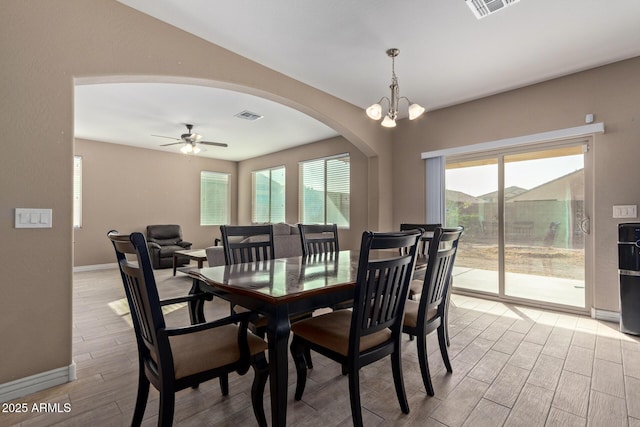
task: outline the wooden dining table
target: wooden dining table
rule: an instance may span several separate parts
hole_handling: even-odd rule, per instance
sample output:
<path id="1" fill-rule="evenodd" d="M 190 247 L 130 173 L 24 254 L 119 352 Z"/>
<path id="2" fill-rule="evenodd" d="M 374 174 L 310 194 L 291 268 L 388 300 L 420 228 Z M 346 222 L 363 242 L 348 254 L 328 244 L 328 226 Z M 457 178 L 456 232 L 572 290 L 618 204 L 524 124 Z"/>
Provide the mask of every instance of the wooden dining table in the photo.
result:
<path id="1" fill-rule="evenodd" d="M 357 275 L 359 256 L 359 251 L 346 251 L 314 257 L 294 257 L 190 270 L 188 274 L 193 278 L 192 294 L 204 294 L 223 298 L 266 316 L 268 322 L 267 329 L 272 421 L 273 426 L 286 426 L 288 375 L 288 345 L 290 329 L 290 316 L 332 306 L 353 298 Z M 191 303 L 189 310 L 192 322 L 199 323 L 204 321 L 203 300 L 198 298 L 198 302 Z"/>

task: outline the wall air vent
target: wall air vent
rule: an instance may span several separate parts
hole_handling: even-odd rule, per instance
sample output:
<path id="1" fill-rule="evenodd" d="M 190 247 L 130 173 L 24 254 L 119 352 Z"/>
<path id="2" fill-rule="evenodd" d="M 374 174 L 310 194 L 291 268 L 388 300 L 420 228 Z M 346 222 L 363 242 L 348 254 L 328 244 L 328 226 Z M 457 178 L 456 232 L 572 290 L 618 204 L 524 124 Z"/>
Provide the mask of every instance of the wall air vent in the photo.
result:
<path id="1" fill-rule="evenodd" d="M 481 19 L 502 9 L 506 7 L 516 3 L 521 0 L 465 0 L 466 3 L 475 15 L 477 19 Z"/>
<path id="2" fill-rule="evenodd" d="M 263 118 L 263 116 L 246 110 L 236 114 L 235 117 L 251 121 L 254 121 Z"/>

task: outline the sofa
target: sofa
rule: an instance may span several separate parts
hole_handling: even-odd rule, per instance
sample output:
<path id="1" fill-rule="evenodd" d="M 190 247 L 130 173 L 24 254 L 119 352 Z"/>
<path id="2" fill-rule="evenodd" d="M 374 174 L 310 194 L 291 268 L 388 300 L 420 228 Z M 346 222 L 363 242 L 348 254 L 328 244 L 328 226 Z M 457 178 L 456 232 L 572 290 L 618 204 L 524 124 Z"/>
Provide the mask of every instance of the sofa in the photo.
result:
<path id="1" fill-rule="evenodd" d="M 284 223 L 273 224 L 274 245 L 275 257 L 280 258 L 298 256 L 302 256 L 302 248 L 300 234 L 297 225 L 292 225 Z M 210 267 L 222 265 L 225 265 L 224 251 L 222 246 L 216 245 L 205 248 L 208 263 Z"/>
<path id="2" fill-rule="evenodd" d="M 192 243 L 182 240 L 182 233 L 180 225 L 170 224 L 164 224 L 162 225 L 148 225 L 146 228 L 146 236 L 149 253 L 152 265 L 154 269 L 170 268 L 173 267 L 173 256 L 176 251 L 191 249 Z M 180 266 L 190 263 L 190 258 L 183 256 L 177 256 L 177 265 Z"/>

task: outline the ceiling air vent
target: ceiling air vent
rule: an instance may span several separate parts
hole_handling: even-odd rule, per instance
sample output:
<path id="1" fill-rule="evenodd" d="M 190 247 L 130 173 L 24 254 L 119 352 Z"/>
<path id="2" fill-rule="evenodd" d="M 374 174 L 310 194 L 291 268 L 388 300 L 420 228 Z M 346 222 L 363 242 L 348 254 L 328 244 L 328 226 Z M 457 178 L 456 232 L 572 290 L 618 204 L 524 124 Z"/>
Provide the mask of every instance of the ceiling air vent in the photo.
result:
<path id="1" fill-rule="evenodd" d="M 263 118 L 263 116 L 246 110 L 236 114 L 235 117 L 251 121 L 254 121 Z"/>
<path id="2" fill-rule="evenodd" d="M 521 0 L 465 0 L 466 3 L 470 8 L 476 17 L 477 19 L 481 19 L 506 7 L 516 3 Z"/>

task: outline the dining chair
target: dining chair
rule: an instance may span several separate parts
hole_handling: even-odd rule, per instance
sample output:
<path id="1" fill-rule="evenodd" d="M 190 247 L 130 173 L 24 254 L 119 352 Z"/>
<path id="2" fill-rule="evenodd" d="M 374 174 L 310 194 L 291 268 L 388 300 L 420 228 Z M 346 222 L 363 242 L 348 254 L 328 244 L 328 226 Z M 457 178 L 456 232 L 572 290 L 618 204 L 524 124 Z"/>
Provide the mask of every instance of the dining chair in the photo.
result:
<path id="1" fill-rule="evenodd" d="M 420 369 L 427 395 L 434 396 L 434 391 L 429 372 L 426 344 L 428 334 L 437 331 L 440 351 L 447 371 L 452 372 L 451 364 L 448 356 L 447 331 L 448 316 L 447 309 L 453 267 L 460 237 L 463 231 L 463 227 L 454 228 L 436 228 L 428 248 L 428 258 L 422 293 L 419 301 L 407 300 L 403 325 L 403 332 L 417 337 L 417 349 Z"/>
<path id="2" fill-rule="evenodd" d="M 224 247 L 225 259 L 226 265 L 258 261 L 265 261 L 274 259 L 275 255 L 273 232 L 273 226 L 269 224 L 267 225 L 238 226 L 220 225 L 222 242 Z M 262 338 L 266 337 L 267 318 L 259 314 L 250 324 L 250 329 L 257 335 Z M 239 305 L 231 305 L 232 313 L 240 313 L 249 312 L 250 310 Z M 289 319 L 292 323 L 299 319 L 311 317 L 312 313 L 302 313 L 294 315 Z M 309 368 L 314 367 L 309 352 L 308 354 L 307 361 Z"/>
<path id="3" fill-rule="evenodd" d="M 309 256 L 322 254 L 339 252 L 339 244 L 337 228 L 337 224 L 300 224 L 298 226 L 300 234 L 303 256 Z"/>
<path id="4" fill-rule="evenodd" d="M 269 260 L 275 258 L 273 231 L 273 226 L 270 224 L 266 225 L 239 226 L 221 225 L 220 227 L 226 265 L 248 262 Z"/>
<path id="5" fill-rule="evenodd" d="M 298 226 L 300 233 L 301 243 L 303 256 L 307 257 L 311 257 L 328 254 L 333 254 L 339 252 L 339 242 L 338 237 L 337 224 L 303 224 L 299 223 Z M 336 303 L 331 307 L 333 310 L 351 308 L 353 304 L 352 300 Z"/>
<path id="6" fill-rule="evenodd" d="M 300 321 L 292 325 L 293 338 L 290 347 L 297 373 L 295 400 L 301 400 L 306 385 L 307 369 L 304 354 L 309 348 L 345 366 L 348 377 L 353 425 L 359 427 L 363 425 L 360 398 L 359 370 L 363 367 L 390 355 L 395 389 L 402 413 L 410 413 L 403 381 L 401 363 L 401 348 L 402 320 L 410 282 L 415 263 L 416 249 L 421 232 L 385 233 L 364 232 L 362 236 L 354 298 L 353 310 L 338 310 Z M 405 253 L 400 253 L 399 248 L 409 248 Z"/>
<path id="7" fill-rule="evenodd" d="M 441 227 L 441 224 L 426 224 L 404 223 L 400 223 L 400 231 L 420 229 L 424 230 L 424 233 L 421 239 L 418 250 L 418 257 L 417 259 L 416 270 L 424 270 L 426 266 L 427 251 L 429 246 L 430 237 L 436 229 L 436 228 Z M 422 294 L 422 288 L 423 280 L 412 280 L 409 291 L 409 299 L 416 300 L 418 295 Z"/>
<path id="8" fill-rule="evenodd" d="M 166 325 L 162 310 L 165 305 L 187 302 L 200 297 L 196 295 L 160 300 L 144 236 L 137 232 L 126 236 L 113 230 L 107 234 L 114 248 L 130 311 L 138 349 L 138 388 L 132 424 L 137 427 L 142 423 L 151 384 L 160 392 L 158 426 L 172 426 L 176 392 L 189 387 L 197 388 L 200 383 L 219 377 L 222 394 L 228 396 L 228 374 L 234 372 L 244 376 L 251 365 L 255 371 L 251 395 L 253 410 L 259 425 L 267 426 L 263 405 L 263 394 L 268 375 L 268 364 L 265 356 L 266 342 L 247 330 L 250 313 L 240 314 L 211 322 L 179 327 L 170 327 Z"/>
<path id="9" fill-rule="evenodd" d="M 275 258 L 274 242 L 273 235 L 273 225 L 262 225 L 240 226 L 220 225 L 222 242 L 226 265 L 232 265 L 257 261 L 267 261 Z M 267 319 L 263 316 L 254 317 L 254 320 L 250 326 L 253 332 L 264 339 L 266 333 Z M 245 313 L 251 311 L 248 309 L 239 305 L 231 304 L 231 313 Z"/>

